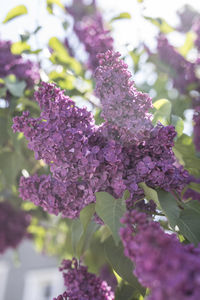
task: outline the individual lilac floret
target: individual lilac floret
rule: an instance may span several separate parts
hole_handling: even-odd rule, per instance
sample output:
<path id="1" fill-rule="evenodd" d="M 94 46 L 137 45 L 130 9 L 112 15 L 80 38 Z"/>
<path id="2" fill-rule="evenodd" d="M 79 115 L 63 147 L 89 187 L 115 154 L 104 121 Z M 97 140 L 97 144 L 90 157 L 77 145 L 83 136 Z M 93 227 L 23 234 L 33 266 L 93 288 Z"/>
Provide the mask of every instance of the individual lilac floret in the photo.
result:
<path id="1" fill-rule="evenodd" d="M 71 260 L 63 260 L 62 265 L 60 269 L 63 273 L 64 281 L 67 291 L 63 294 L 52 300 L 63 300 L 67 299 L 74 300 L 114 300 L 114 294 L 110 286 L 108 286 L 107 282 L 102 280 L 94 274 L 88 272 L 87 267 L 83 266 L 74 258 Z"/>
<path id="2" fill-rule="evenodd" d="M 194 141 L 195 147 L 198 152 L 200 152 L 200 106 L 197 106 L 195 109 L 193 118 L 194 124 Z"/>
<path id="3" fill-rule="evenodd" d="M 170 45 L 167 39 L 164 35 L 159 35 L 157 48 L 160 59 L 165 63 L 168 64 L 173 71 L 172 74 L 174 87 L 178 89 L 180 93 L 185 93 L 188 89 L 190 84 L 194 84 L 198 85 L 198 79 L 195 74 L 195 72 L 196 64 L 188 61 L 180 54 L 178 53 L 172 45 Z"/>
<path id="4" fill-rule="evenodd" d="M 138 91 L 133 86 L 133 81 L 130 80 L 131 74 L 127 69 L 128 67 L 120 57 L 120 53 L 111 51 L 106 52 L 98 55 L 99 65 L 95 72 L 96 86 L 96 94 L 101 101 L 102 107 L 102 114 L 103 118 L 119 131 L 119 138 L 126 143 L 143 139 L 146 132 L 152 128 L 150 117 L 148 111 L 152 106 L 151 99 L 148 95 Z"/>
<path id="5" fill-rule="evenodd" d="M 22 80 L 26 81 L 28 88 L 32 88 L 35 83 L 38 82 L 40 78 L 38 65 L 29 60 L 24 60 L 21 55 L 16 55 L 12 54 L 11 49 L 11 42 L 9 41 L 4 41 L 0 40 L 0 78 L 3 78 L 11 74 L 14 74 L 18 80 Z"/>
<path id="6" fill-rule="evenodd" d="M 82 0 L 77 0 L 79 1 L 74 1 L 72 6 L 66 8 L 69 13 L 71 14 L 74 19 L 74 30 L 79 39 L 85 47 L 85 49 L 89 55 L 88 63 L 88 67 L 93 71 L 95 70 L 98 65 L 98 61 L 97 56 L 98 53 L 105 52 L 110 49 L 111 51 L 113 48 L 113 40 L 110 35 L 110 31 L 104 28 L 103 20 L 101 14 L 97 10 L 95 1 L 92 1 L 92 4 L 88 5 L 85 5 Z"/>
<path id="7" fill-rule="evenodd" d="M 124 247 L 124 254 L 134 262 L 135 268 L 134 273 L 138 278 L 141 284 L 149 288 L 151 292 L 147 299 L 150 300 L 197 300 L 200 294 L 200 245 L 196 248 L 192 245 L 185 245 L 180 243 L 174 234 L 168 234 L 164 233 L 160 226 L 160 224 L 148 219 L 147 215 L 133 210 L 133 211 L 126 214 L 122 221 L 126 228 L 120 228 L 120 233 Z"/>
<path id="8" fill-rule="evenodd" d="M 4 253 L 8 248 L 16 248 L 24 238 L 28 237 L 27 228 L 29 226 L 30 222 L 30 216 L 26 213 L 20 210 L 16 210 L 7 202 L 0 202 L 0 253 Z"/>

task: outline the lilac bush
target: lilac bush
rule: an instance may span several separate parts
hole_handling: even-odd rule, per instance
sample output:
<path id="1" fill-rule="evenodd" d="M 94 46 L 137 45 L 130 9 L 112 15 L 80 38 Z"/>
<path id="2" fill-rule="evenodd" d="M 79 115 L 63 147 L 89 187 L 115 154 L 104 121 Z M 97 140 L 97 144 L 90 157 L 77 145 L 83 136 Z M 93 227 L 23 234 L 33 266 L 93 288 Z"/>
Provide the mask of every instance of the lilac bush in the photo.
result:
<path id="1" fill-rule="evenodd" d="M 48 11 L 55 16 L 54 5 L 63 10 L 63 18 L 67 13 L 73 18 L 73 26 L 68 25 L 70 33 L 74 32 L 85 48 L 87 54 L 83 69 L 78 60 L 78 54 L 69 34 L 62 44 L 56 37 L 50 39 L 49 45 L 51 49 L 50 68 L 44 69 L 44 74 L 50 78 L 36 86 L 39 80 L 37 65 L 24 59 L 22 55 L 13 55 L 11 51 L 12 46 L 11 42 L 0 42 L 0 77 L 4 78 L 9 75 L 14 74 L 17 81 L 24 80 L 29 88 L 35 89 L 34 98 L 37 101 L 30 104 L 28 98 L 32 91 L 25 90 L 23 100 L 14 99 L 17 107 L 9 118 L 14 116 L 12 129 L 17 135 L 11 135 L 9 142 L 4 142 L 5 147 L 0 152 L 0 165 L 5 157 L 5 153 L 13 151 L 15 144 L 17 155 L 20 151 L 29 156 L 18 144 L 25 138 L 29 149 L 34 152 L 37 162 L 35 166 L 18 168 L 15 180 L 19 185 L 19 196 L 25 201 L 31 201 L 34 205 L 25 202 L 22 206 L 34 216 L 32 229 L 39 247 L 64 259 L 60 269 L 63 274 L 65 291 L 53 300 L 102 300 L 106 299 L 193 300 L 198 299 L 200 292 L 200 275 L 199 194 L 199 183 L 200 173 L 198 152 L 199 148 L 199 94 L 200 90 L 198 70 L 199 66 L 199 30 L 198 13 L 180 13 L 180 21 L 186 18 L 188 24 L 180 24 L 178 30 L 183 33 L 190 29 L 195 32 L 195 59 L 190 61 L 188 53 L 182 54 L 181 50 L 171 46 L 165 35 L 175 30 L 161 18 L 146 18 L 160 29 L 156 54 L 148 46 L 138 48 L 124 47 L 127 63 L 132 57 L 135 73 L 145 64 L 145 52 L 148 53 L 148 62 L 152 62 L 163 70 L 151 69 L 155 82 L 151 85 L 151 78 L 137 86 L 133 80 L 128 66 L 119 53 L 114 51 L 114 42 L 95 1 L 75 0 L 65 7 L 59 2 L 47 2 Z M 3 233 L 0 237 L 0 248 L 16 247 L 26 234 L 28 214 L 23 212 L 15 224 L 2 214 L 2 223 Z M 182 118 L 187 107 L 194 110 L 192 137 L 187 135 Z M 132 17 L 126 12 L 110 19 L 114 21 Z M 89 100 L 91 111 L 80 105 L 81 99 Z M 9 234 L 12 242 L 6 237 L 11 227 L 19 231 L 18 235 Z M 6 167 L 10 163 L 6 160 L 0 176 L 7 175 Z M 7 186 L 0 190 L 3 196 L 8 194 Z M 16 196 L 16 191 L 11 182 L 10 186 Z M 175 90 L 169 91 L 171 81 Z M 179 97 L 181 104 L 176 108 Z M 29 111 L 24 110 L 27 102 Z M 194 20 L 190 21 L 191 15 L 195 16 Z M 16 155 L 13 160 L 18 163 Z M 5 120 L 0 118 L 1 125 Z M 155 95 L 152 103 L 151 95 Z M 67 27 L 64 21 L 63 28 Z"/>

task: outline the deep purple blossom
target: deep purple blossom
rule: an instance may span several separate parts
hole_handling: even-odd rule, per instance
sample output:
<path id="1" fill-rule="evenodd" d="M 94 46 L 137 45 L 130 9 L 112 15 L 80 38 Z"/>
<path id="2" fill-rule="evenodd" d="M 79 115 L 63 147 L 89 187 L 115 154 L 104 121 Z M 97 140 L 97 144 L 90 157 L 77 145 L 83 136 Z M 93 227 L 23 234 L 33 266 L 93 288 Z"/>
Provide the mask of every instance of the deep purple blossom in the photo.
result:
<path id="1" fill-rule="evenodd" d="M 133 86 L 133 81 L 130 80 L 131 74 L 127 69 L 128 67 L 123 60 L 119 59 L 120 54 L 112 51 L 107 51 L 106 53 L 98 55 L 99 61 L 99 67 L 95 70 L 96 88 L 95 93 L 101 101 L 102 107 L 102 117 L 118 130 L 120 138 L 123 142 L 132 142 L 136 140 L 142 140 L 146 132 L 152 128 L 152 125 L 150 119 L 150 114 L 148 114 L 148 110 L 152 107 L 151 99 L 148 95 L 138 91 Z"/>
<path id="2" fill-rule="evenodd" d="M 110 35 L 110 31 L 105 28 L 102 17 L 96 6 L 96 2 L 94 1 L 89 5 L 84 4 L 83 0 L 75 0 L 71 7 L 66 7 L 67 11 L 71 14 L 74 19 L 74 31 L 80 40 L 83 44 L 89 56 L 88 61 L 88 66 L 93 72 L 98 65 L 97 54 L 104 52 L 110 49 L 111 51 L 113 48 L 113 40 Z"/>
<path id="3" fill-rule="evenodd" d="M 155 188 L 153 189 L 161 188 L 167 191 L 176 190 L 179 194 L 181 191 L 189 181 L 189 173 L 181 166 L 177 165 L 176 159 L 172 149 L 174 144 L 173 139 L 177 135 L 173 126 L 164 126 L 160 124 L 148 132 L 148 138 L 140 143 L 126 148 L 128 164 L 124 167 L 124 182 L 131 195 L 130 199 L 127 200 L 127 206 L 131 209 L 135 201 L 144 198 L 143 191 L 139 186 L 139 182 L 145 182 L 150 187 Z M 156 207 L 149 204 L 145 205 L 145 209 L 152 210 Z M 143 203 L 139 202 L 139 206 L 143 209 Z"/>
<path id="4" fill-rule="evenodd" d="M 49 175 L 42 175 L 40 176 L 34 175 L 27 178 L 21 177 L 20 184 L 19 188 L 20 194 L 23 200 L 28 200 L 32 202 L 37 206 L 41 206 L 44 210 L 49 212 L 49 213 L 57 215 L 61 213 L 63 217 L 74 218 L 78 217 L 80 210 L 90 203 L 95 201 L 94 193 L 90 186 L 87 182 L 81 181 L 74 183 L 64 183 L 57 180 L 53 178 Z"/>
<path id="5" fill-rule="evenodd" d="M 122 223 L 125 224 L 125 228 L 121 228 L 120 233 L 124 247 L 124 253 L 134 262 L 135 268 L 134 273 L 138 278 L 141 284 L 149 288 L 151 292 L 147 300 L 197 300 L 200 294 L 200 245 L 197 249 L 192 245 L 184 245 L 180 243 L 174 234 L 165 234 L 158 223 L 148 219 L 147 215 L 134 210 L 128 213 L 122 220 Z"/>
<path id="6" fill-rule="evenodd" d="M 16 55 L 12 54 L 11 49 L 11 42 L 9 41 L 4 41 L 0 40 L 0 78 L 3 78 L 11 74 L 15 75 L 18 80 L 22 80 L 26 81 L 28 87 L 32 88 L 34 84 L 38 81 L 39 81 L 40 76 L 39 75 L 39 69 L 36 63 L 31 62 L 33 61 L 28 60 L 24 60 L 21 55 Z"/>
<path id="7" fill-rule="evenodd" d="M 167 39 L 164 35 L 159 35 L 157 48 L 160 59 L 165 63 L 173 70 L 171 75 L 173 79 L 173 83 L 174 87 L 178 89 L 180 93 L 184 93 L 183 94 L 187 92 L 190 84 L 194 84 L 198 86 L 199 82 L 198 78 L 196 76 L 195 72 L 196 64 L 188 61 L 179 53 L 175 49 L 172 45 L 170 45 Z"/>
<path id="8" fill-rule="evenodd" d="M 176 133 L 173 126 L 164 126 L 160 124 L 153 128 L 148 112 L 151 102 L 148 96 L 139 92 L 134 88 L 126 65 L 119 59 L 119 55 L 109 51 L 104 55 L 99 55 L 102 57 L 101 64 L 96 73 L 98 78 L 97 92 L 102 100 L 103 110 L 107 106 L 106 99 L 112 103 L 116 98 L 131 104 L 127 109 L 119 101 L 114 113 L 122 119 L 121 123 L 115 122 L 114 118 L 105 122 L 99 126 L 95 126 L 93 116 L 84 108 L 78 108 L 72 100 L 53 84 L 43 83 L 35 95 L 41 109 L 41 114 L 39 118 L 34 119 L 30 117 L 28 112 L 24 112 L 21 117 L 14 117 L 13 130 L 23 132 L 28 141 L 29 148 L 35 152 L 36 159 L 43 159 L 50 167 L 53 177 L 44 175 L 40 177 L 34 176 L 26 179 L 22 178 L 20 184 L 20 195 L 25 200 L 30 200 L 51 213 L 56 214 L 60 213 L 65 217 L 74 218 L 78 216 L 82 208 L 95 201 L 95 192 L 105 191 L 111 194 L 116 198 L 122 197 L 124 190 L 128 189 L 131 195 L 127 202 L 127 207 L 131 210 L 135 201 L 144 198 L 143 190 L 138 186 L 141 181 L 153 188 L 162 188 L 167 191 L 176 190 L 179 194 L 189 181 L 188 172 L 178 165 L 172 149 Z M 144 125 L 145 121 L 149 126 L 148 130 Z M 154 209 L 151 204 L 147 210 Z M 128 114 L 132 108 L 132 115 Z M 105 56 L 109 58 L 106 63 Z M 123 113 L 120 117 L 123 106 Z M 130 116 L 127 121 L 127 114 Z"/>
<path id="9" fill-rule="evenodd" d="M 0 253 L 4 253 L 8 248 L 16 248 L 23 239 L 28 236 L 27 232 L 27 228 L 30 223 L 30 216 L 26 213 L 20 210 L 17 210 L 13 208 L 9 202 L 0 202 Z"/>
<path id="10" fill-rule="evenodd" d="M 180 20 L 180 23 L 177 29 L 178 30 L 182 32 L 186 32 L 190 30 L 191 29 L 194 22 L 195 21 L 199 19 L 200 19 L 200 15 L 198 11 L 194 10 L 191 6 L 186 4 L 186 5 L 183 6 L 177 13 Z"/>
<path id="11" fill-rule="evenodd" d="M 194 190 L 189 188 L 190 189 L 187 189 L 183 196 L 184 199 L 189 199 L 196 200 L 200 201 L 200 193 Z"/>
<path id="12" fill-rule="evenodd" d="M 107 282 L 102 280 L 97 275 L 87 272 L 87 267 L 83 266 L 74 258 L 71 260 L 63 260 L 62 265 L 60 269 L 63 273 L 64 281 L 66 288 L 66 292 L 62 295 L 58 296 L 58 298 L 54 298 L 54 300 L 62 300 L 66 299 L 73 300 L 114 300 L 114 294 L 110 286 L 108 286 Z"/>
<path id="13" fill-rule="evenodd" d="M 64 92 L 57 88 L 52 84 L 43 83 L 39 89 L 35 94 L 36 99 L 38 102 L 42 111 L 40 117 L 36 119 L 29 118 L 29 112 L 24 112 L 22 116 L 14 118 L 14 123 L 13 127 L 15 131 L 21 131 L 29 141 L 28 147 L 35 152 L 36 159 L 42 159 L 51 166 L 51 170 L 55 178 L 61 179 L 63 181 L 76 181 L 86 176 L 86 173 L 92 173 L 98 163 L 93 160 L 90 162 L 92 154 L 92 149 L 89 148 L 88 140 L 94 130 L 94 122 L 91 114 L 85 109 L 76 107 L 74 102 L 68 97 L 64 95 Z"/>
<path id="14" fill-rule="evenodd" d="M 127 188 L 131 193 L 131 197 L 127 202 L 128 208 L 132 208 L 133 202 L 143 197 L 143 192 L 138 184 L 143 181 L 151 187 L 156 188 L 162 188 L 168 191 L 175 189 L 179 193 L 188 182 L 188 174 L 182 167 L 178 167 L 172 150 L 174 138 L 176 134 L 173 126 L 157 125 L 154 129 L 151 124 L 151 130 L 143 132 L 143 140 L 139 142 L 137 138 L 132 144 L 121 142 L 118 128 L 107 122 L 100 126 L 95 126 L 92 116 L 87 110 L 76 107 L 74 102 L 53 84 L 43 83 L 35 95 L 42 111 L 40 117 L 36 119 L 30 118 L 29 113 L 25 111 L 21 117 L 15 117 L 13 129 L 24 133 L 29 142 L 29 148 L 35 152 L 36 159 L 43 159 L 50 167 L 53 177 L 44 175 L 40 177 L 36 175 L 26 179 L 22 178 L 20 184 L 20 195 L 25 200 L 29 200 L 56 215 L 60 213 L 65 217 L 74 218 L 78 216 L 82 208 L 95 201 L 95 192 L 104 191 L 108 192 L 116 198 L 121 197 Z"/>

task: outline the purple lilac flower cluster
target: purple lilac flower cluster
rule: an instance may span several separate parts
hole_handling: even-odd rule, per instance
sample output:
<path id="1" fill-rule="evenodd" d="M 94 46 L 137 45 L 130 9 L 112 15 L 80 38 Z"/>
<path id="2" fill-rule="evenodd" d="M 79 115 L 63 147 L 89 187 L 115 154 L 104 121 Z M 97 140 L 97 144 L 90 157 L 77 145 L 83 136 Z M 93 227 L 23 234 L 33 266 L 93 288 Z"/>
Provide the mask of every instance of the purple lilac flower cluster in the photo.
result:
<path id="1" fill-rule="evenodd" d="M 200 245 L 196 248 L 192 245 L 184 245 L 179 242 L 174 234 L 168 234 L 164 233 L 159 224 L 159 223 L 149 220 L 146 214 L 134 210 L 126 214 L 122 221 L 125 227 L 120 229 L 121 238 L 124 245 L 124 254 L 133 261 L 135 265 L 135 269 L 134 273 L 137 277 L 141 284 L 149 288 L 151 292 L 147 300 L 197 300 L 200 294 Z"/>
<path id="2" fill-rule="evenodd" d="M 199 59 L 194 63 L 187 61 L 182 55 L 178 53 L 172 45 L 170 45 L 168 41 L 164 35 L 160 35 L 158 39 L 158 52 L 161 60 L 169 65 L 175 73 L 172 74 L 174 87 L 178 89 L 180 93 L 187 94 L 189 85 L 193 85 L 193 88 L 196 92 L 199 95 L 200 90 L 200 84 L 199 79 L 196 75 L 196 69 L 199 64 Z M 192 98 L 192 105 L 194 109 L 194 143 L 197 151 L 200 151 L 199 125 L 200 120 L 199 113 L 200 115 L 199 102 L 199 96 Z M 197 34 L 197 38 L 195 42 L 198 49 L 200 46 L 200 21 L 197 21 L 193 27 Z"/>
<path id="3" fill-rule="evenodd" d="M 200 16 L 199 19 L 195 21 L 193 26 L 192 28 L 196 34 L 196 36 L 197 36 L 195 40 L 195 44 L 199 52 L 200 50 Z"/>
<path id="4" fill-rule="evenodd" d="M 26 237 L 28 237 L 27 230 L 28 225 L 29 227 L 30 221 L 30 216 L 26 213 L 20 210 L 21 211 L 17 211 L 7 202 L 0 202 L 0 253 L 4 253 L 8 248 L 16 248 L 22 240 Z"/>
<path id="5" fill-rule="evenodd" d="M 195 19 L 195 21 L 199 19 L 200 19 L 200 14 L 189 5 L 185 5 L 177 12 L 180 22 L 180 23 L 177 29 L 178 30 L 182 32 L 186 32 L 190 30 L 191 29 Z"/>
<path id="6" fill-rule="evenodd" d="M 167 39 L 164 35 L 160 34 L 158 38 L 158 43 L 157 48 L 160 59 L 171 67 L 174 72 L 173 74 L 172 74 L 174 87 L 178 89 L 180 93 L 184 94 L 185 93 L 186 93 L 188 88 L 190 84 L 194 84 L 198 85 L 199 80 L 198 79 L 195 74 L 196 64 L 188 61 L 180 54 L 175 49 L 172 45 L 170 45 Z"/>
<path id="7" fill-rule="evenodd" d="M 11 74 L 14 74 L 17 78 L 17 79 L 26 81 L 28 87 L 31 88 L 38 81 L 39 81 L 40 76 L 39 75 L 39 70 L 37 64 L 34 63 L 29 60 L 24 60 L 21 55 L 16 55 L 12 54 L 11 49 L 11 42 L 9 41 L 4 41 L 0 40 L 0 78 L 3 78 Z"/>
<path id="8" fill-rule="evenodd" d="M 74 0 L 72 6 L 66 8 L 71 15 L 74 19 L 74 31 L 78 37 L 80 41 L 84 44 L 86 50 L 89 55 L 88 67 L 93 71 L 95 70 L 98 65 L 98 61 L 97 56 L 98 53 L 105 52 L 110 49 L 111 51 L 113 48 L 113 40 L 110 35 L 110 31 L 105 29 L 104 26 L 101 14 L 98 11 L 96 7 L 96 3 L 94 0 L 90 5 L 86 5 L 82 0 Z"/>
<path id="9" fill-rule="evenodd" d="M 64 283 L 67 289 L 63 295 L 57 296 L 59 297 L 52 300 L 62 300 L 66 299 L 75 300 L 114 300 L 114 294 L 110 286 L 108 286 L 107 282 L 102 280 L 94 274 L 88 272 L 87 267 L 83 266 L 74 258 L 71 260 L 64 260 L 60 269 L 63 273 Z"/>
<path id="10" fill-rule="evenodd" d="M 14 131 L 22 131 L 29 142 L 29 148 L 35 151 L 36 159 L 43 159 L 50 167 L 53 177 L 44 175 L 40 177 L 36 176 L 21 180 L 20 187 L 20 192 L 23 199 L 29 199 L 38 205 L 42 206 L 51 213 L 55 213 L 62 212 L 63 216 L 67 216 L 71 218 L 77 217 L 81 209 L 88 204 L 95 201 L 94 192 L 107 190 L 116 196 L 122 195 L 125 188 L 125 184 L 121 183 L 123 174 L 123 158 L 122 147 L 115 141 L 102 136 L 100 128 L 96 127 L 93 119 L 91 115 L 87 110 L 76 107 L 73 101 L 63 94 L 65 93 L 51 84 L 43 83 L 35 95 L 38 102 L 42 110 L 41 116 L 36 119 L 29 118 L 29 113 L 25 111 L 21 117 L 15 117 L 13 127 Z"/>
<path id="11" fill-rule="evenodd" d="M 99 61 L 99 65 L 95 71 L 96 87 L 96 95 L 100 98 L 102 105 L 102 117 L 114 127 L 116 127 L 122 141 L 125 142 L 132 142 L 136 140 L 144 140 L 144 134 L 148 132 L 152 128 L 152 124 L 150 120 L 150 115 L 148 111 L 152 106 L 151 98 L 148 95 L 138 91 L 133 86 L 134 82 L 130 80 L 131 74 L 127 69 L 128 67 L 120 57 L 120 53 L 111 51 L 108 50 L 106 53 L 98 55 Z"/>
<path id="12" fill-rule="evenodd" d="M 108 121 L 99 126 L 95 126 L 93 117 L 87 110 L 76 107 L 74 102 L 53 84 L 43 83 L 35 95 L 42 111 L 40 117 L 36 119 L 30 118 L 28 112 L 24 112 L 21 117 L 15 117 L 13 129 L 24 133 L 29 142 L 29 148 L 34 151 L 37 159 L 43 159 L 49 166 L 53 176 L 34 176 L 27 178 L 22 178 L 20 182 L 20 194 L 24 201 L 28 199 L 51 213 L 57 214 L 61 212 L 64 217 L 74 218 L 78 216 L 82 208 L 95 201 L 95 192 L 102 191 L 108 192 L 117 198 L 121 197 L 125 189 L 130 190 L 131 196 L 127 203 L 128 208 L 132 207 L 134 201 L 144 196 L 141 188 L 139 188 L 139 183 L 144 181 L 153 188 L 162 188 L 168 191 L 174 189 L 180 192 L 188 182 L 188 173 L 180 166 L 176 166 L 176 161 L 172 150 L 174 138 L 176 134 L 173 126 L 165 126 L 158 124 L 155 128 L 147 117 L 150 128 L 144 126 L 146 115 L 143 110 L 147 111 L 150 100 L 147 95 L 141 93 L 132 88 L 135 96 L 134 101 L 137 111 L 133 109 L 128 121 L 134 123 L 140 114 L 141 126 L 140 134 L 144 138 L 138 142 L 138 137 L 133 133 L 132 141 L 127 137 L 128 142 L 120 137 L 121 129 Z M 126 68 L 116 54 L 109 52 L 104 55 L 112 58 L 114 62 L 105 66 L 112 79 L 113 87 L 117 87 L 116 80 L 119 86 L 118 77 L 127 78 L 131 77 Z M 125 78 L 122 85 L 126 92 L 131 85 Z M 122 99 L 126 96 L 125 92 L 118 89 L 118 97 Z M 97 89 L 100 89 L 100 84 L 97 77 Z M 116 78 L 111 74 L 117 74 Z M 102 86 L 104 81 L 100 80 Z M 116 69 L 113 67 L 116 62 Z"/>
<path id="13" fill-rule="evenodd" d="M 132 199 L 137 200 L 143 197 L 143 193 L 138 184 L 141 182 L 146 182 L 147 185 L 153 188 L 162 188 L 167 191 L 174 190 L 180 192 L 188 182 L 189 178 L 188 172 L 184 170 L 182 166 L 176 166 L 176 160 L 172 148 L 174 144 L 173 140 L 176 135 L 176 133 L 173 126 L 164 126 L 159 124 L 149 132 L 150 136 L 146 140 L 127 149 L 129 161 L 129 163 L 125 169 L 126 174 L 124 176 L 127 189 L 131 192 Z M 129 205 L 132 205 L 132 201 L 128 201 Z"/>

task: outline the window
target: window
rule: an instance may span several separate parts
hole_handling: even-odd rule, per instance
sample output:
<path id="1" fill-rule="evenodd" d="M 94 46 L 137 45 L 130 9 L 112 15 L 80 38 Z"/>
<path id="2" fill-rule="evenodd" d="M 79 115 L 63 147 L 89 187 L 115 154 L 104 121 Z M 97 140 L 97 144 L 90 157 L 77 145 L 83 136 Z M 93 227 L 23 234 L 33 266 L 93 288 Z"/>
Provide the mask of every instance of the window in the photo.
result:
<path id="1" fill-rule="evenodd" d="M 57 268 L 55 269 L 50 269 L 36 270 L 28 271 L 25 275 L 25 282 L 23 300 L 36 300 L 34 299 L 41 300 L 47 300 L 52 299 L 60 294 L 64 291 L 63 280 L 62 276 L 59 272 Z"/>

